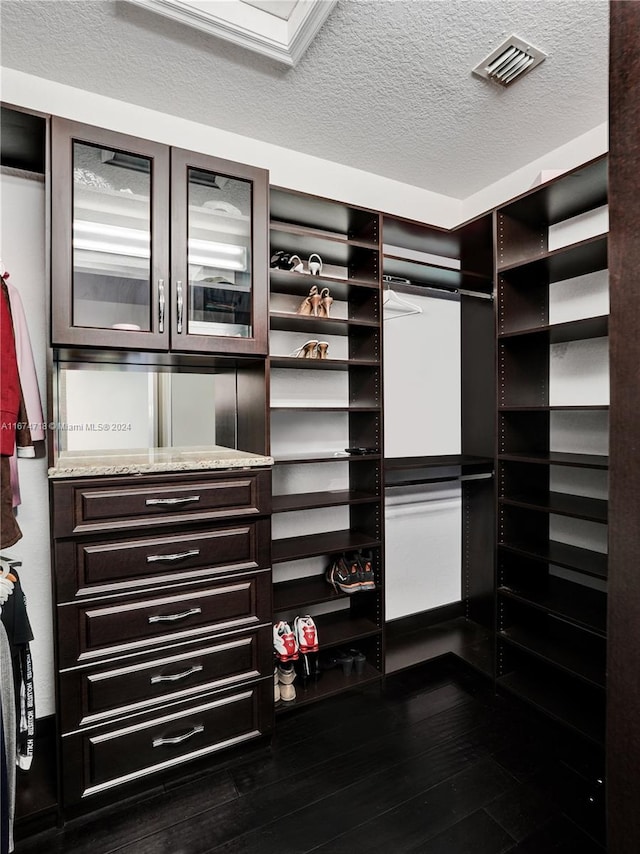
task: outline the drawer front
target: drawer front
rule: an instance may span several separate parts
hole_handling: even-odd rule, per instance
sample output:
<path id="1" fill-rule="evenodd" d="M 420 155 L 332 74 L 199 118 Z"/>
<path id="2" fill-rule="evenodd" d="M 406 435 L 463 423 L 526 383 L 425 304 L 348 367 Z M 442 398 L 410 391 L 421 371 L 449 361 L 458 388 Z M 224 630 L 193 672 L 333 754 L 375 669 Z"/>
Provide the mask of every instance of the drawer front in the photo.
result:
<path id="1" fill-rule="evenodd" d="M 71 603 L 58 606 L 58 635 L 59 667 L 65 668 L 93 660 L 175 642 L 181 639 L 235 629 L 249 628 L 271 621 L 271 573 L 267 569 L 256 573 L 228 577 L 216 584 L 167 585 L 162 595 L 146 593 L 120 597 L 111 597 L 84 603 Z"/>
<path id="2" fill-rule="evenodd" d="M 273 660 L 271 630 L 271 625 L 240 634 L 236 633 L 203 644 L 202 640 L 174 645 L 163 655 L 128 657 L 117 663 L 90 669 L 79 668 L 60 673 L 60 693 L 63 701 L 60 710 L 62 731 L 66 733 L 84 726 L 95 725 L 113 716 L 132 713 L 161 702 L 182 699 L 204 691 L 219 690 L 271 674 Z"/>
<path id="3" fill-rule="evenodd" d="M 133 590 L 154 583 L 166 585 L 212 573 L 256 569 L 268 566 L 270 526 L 268 518 L 179 534 L 116 540 L 68 540 L 55 542 L 57 602 L 67 602 L 78 596 Z"/>
<path id="4" fill-rule="evenodd" d="M 54 537 L 63 537 L 75 534 L 167 523 L 203 521 L 238 515 L 266 515 L 270 513 L 270 470 L 257 470 L 252 472 L 243 471 L 190 476 L 180 475 L 170 478 L 166 475 L 143 478 L 128 476 L 117 478 L 66 481 L 53 484 L 54 506 Z"/>
<path id="5" fill-rule="evenodd" d="M 233 691 L 215 694 L 184 704 L 165 706 L 154 715 L 139 716 L 106 728 L 75 733 L 62 738 L 63 798 L 65 806 L 77 803 L 83 798 L 98 794 L 114 787 L 143 780 L 150 775 L 257 737 L 270 731 L 272 726 L 273 677 Z"/>

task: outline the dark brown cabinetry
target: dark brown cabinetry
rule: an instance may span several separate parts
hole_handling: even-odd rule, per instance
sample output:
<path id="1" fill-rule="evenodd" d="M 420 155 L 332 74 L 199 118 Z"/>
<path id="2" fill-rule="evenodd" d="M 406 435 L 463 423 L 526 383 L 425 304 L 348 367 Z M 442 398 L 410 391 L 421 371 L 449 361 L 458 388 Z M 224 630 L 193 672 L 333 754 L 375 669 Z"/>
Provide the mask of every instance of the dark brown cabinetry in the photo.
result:
<path id="1" fill-rule="evenodd" d="M 383 666 L 384 585 L 381 453 L 382 449 L 382 400 L 380 306 L 380 214 L 307 195 L 271 188 L 271 253 L 284 252 L 297 255 L 303 271 L 271 268 L 270 354 L 272 454 L 275 458 L 273 512 L 274 619 L 292 622 L 296 615 L 312 615 L 317 626 L 321 655 L 340 647 L 361 649 L 367 659 L 363 673 L 344 678 L 340 670 L 327 670 L 316 684 L 297 687 L 297 698 L 286 709 L 382 678 Z M 325 571 L 336 556 L 360 551 L 372 557 L 377 589 L 350 595 L 335 590 L 325 577 Z M 301 304 L 313 289 L 332 298 L 328 311 L 300 312 Z M 317 276 L 308 272 L 316 254 L 323 262 Z M 367 448 L 363 455 L 348 455 L 346 448 Z"/>
<path id="2" fill-rule="evenodd" d="M 52 122 L 52 345 L 210 353 L 266 354 L 267 246 L 267 171 L 55 118 Z"/>
<path id="3" fill-rule="evenodd" d="M 498 328 L 498 453 L 497 682 L 599 746 L 604 738 L 607 569 L 608 362 L 607 238 L 606 233 L 607 163 L 602 158 L 516 200 L 497 212 Z"/>
<path id="4" fill-rule="evenodd" d="M 82 800 L 126 786 L 155 773 L 269 732 L 272 726 L 272 671 L 270 537 L 270 471 L 257 469 L 192 474 L 85 478 L 52 481 L 59 714 L 63 807 L 74 810 Z"/>

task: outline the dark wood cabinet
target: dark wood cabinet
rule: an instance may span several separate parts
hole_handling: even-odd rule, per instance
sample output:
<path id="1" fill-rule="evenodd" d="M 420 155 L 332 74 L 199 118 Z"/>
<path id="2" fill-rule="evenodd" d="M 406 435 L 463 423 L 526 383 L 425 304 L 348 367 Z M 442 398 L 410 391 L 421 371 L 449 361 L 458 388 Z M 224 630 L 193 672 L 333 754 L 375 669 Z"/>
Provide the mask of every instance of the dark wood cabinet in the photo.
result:
<path id="1" fill-rule="evenodd" d="M 270 471 L 253 470 L 52 480 L 58 683 L 62 807 L 73 812 L 100 796 L 102 802 L 142 784 L 147 776 L 270 732 L 273 723 L 272 622 L 272 587 L 270 561 Z"/>
<path id="2" fill-rule="evenodd" d="M 53 117 L 52 124 L 52 345 L 202 353 L 264 355 L 267 351 L 267 247 L 268 173 L 264 170 L 174 148 Z"/>

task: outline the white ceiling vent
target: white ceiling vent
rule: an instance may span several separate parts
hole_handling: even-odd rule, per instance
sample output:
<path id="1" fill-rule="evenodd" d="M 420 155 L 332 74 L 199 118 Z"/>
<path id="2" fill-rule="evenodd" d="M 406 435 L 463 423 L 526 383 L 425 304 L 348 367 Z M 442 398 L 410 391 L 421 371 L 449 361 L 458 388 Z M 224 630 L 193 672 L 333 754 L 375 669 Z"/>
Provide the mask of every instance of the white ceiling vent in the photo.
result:
<path id="1" fill-rule="evenodd" d="M 491 80 L 503 86 L 508 86 L 543 62 L 548 55 L 513 34 L 473 69 L 472 73 L 485 79 Z"/>

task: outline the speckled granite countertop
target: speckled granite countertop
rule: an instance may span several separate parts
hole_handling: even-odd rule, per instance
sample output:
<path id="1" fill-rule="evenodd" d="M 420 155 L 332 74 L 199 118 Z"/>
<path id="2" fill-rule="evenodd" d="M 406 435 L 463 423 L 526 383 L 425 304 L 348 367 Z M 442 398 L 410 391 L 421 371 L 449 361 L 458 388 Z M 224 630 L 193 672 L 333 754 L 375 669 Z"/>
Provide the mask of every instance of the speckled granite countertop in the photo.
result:
<path id="1" fill-rule="evenodd" d="M 128 474 L 148 474 L 153 473 L 227 469 L 272 466 L 273 458 L 219 446 L 202 446 L 186 448 L 158 448 L 123 450 L 111 450 L 96 452 L 63 452 L 59 457 L 56 465 L 47 471 L 50 478 Z"/>

